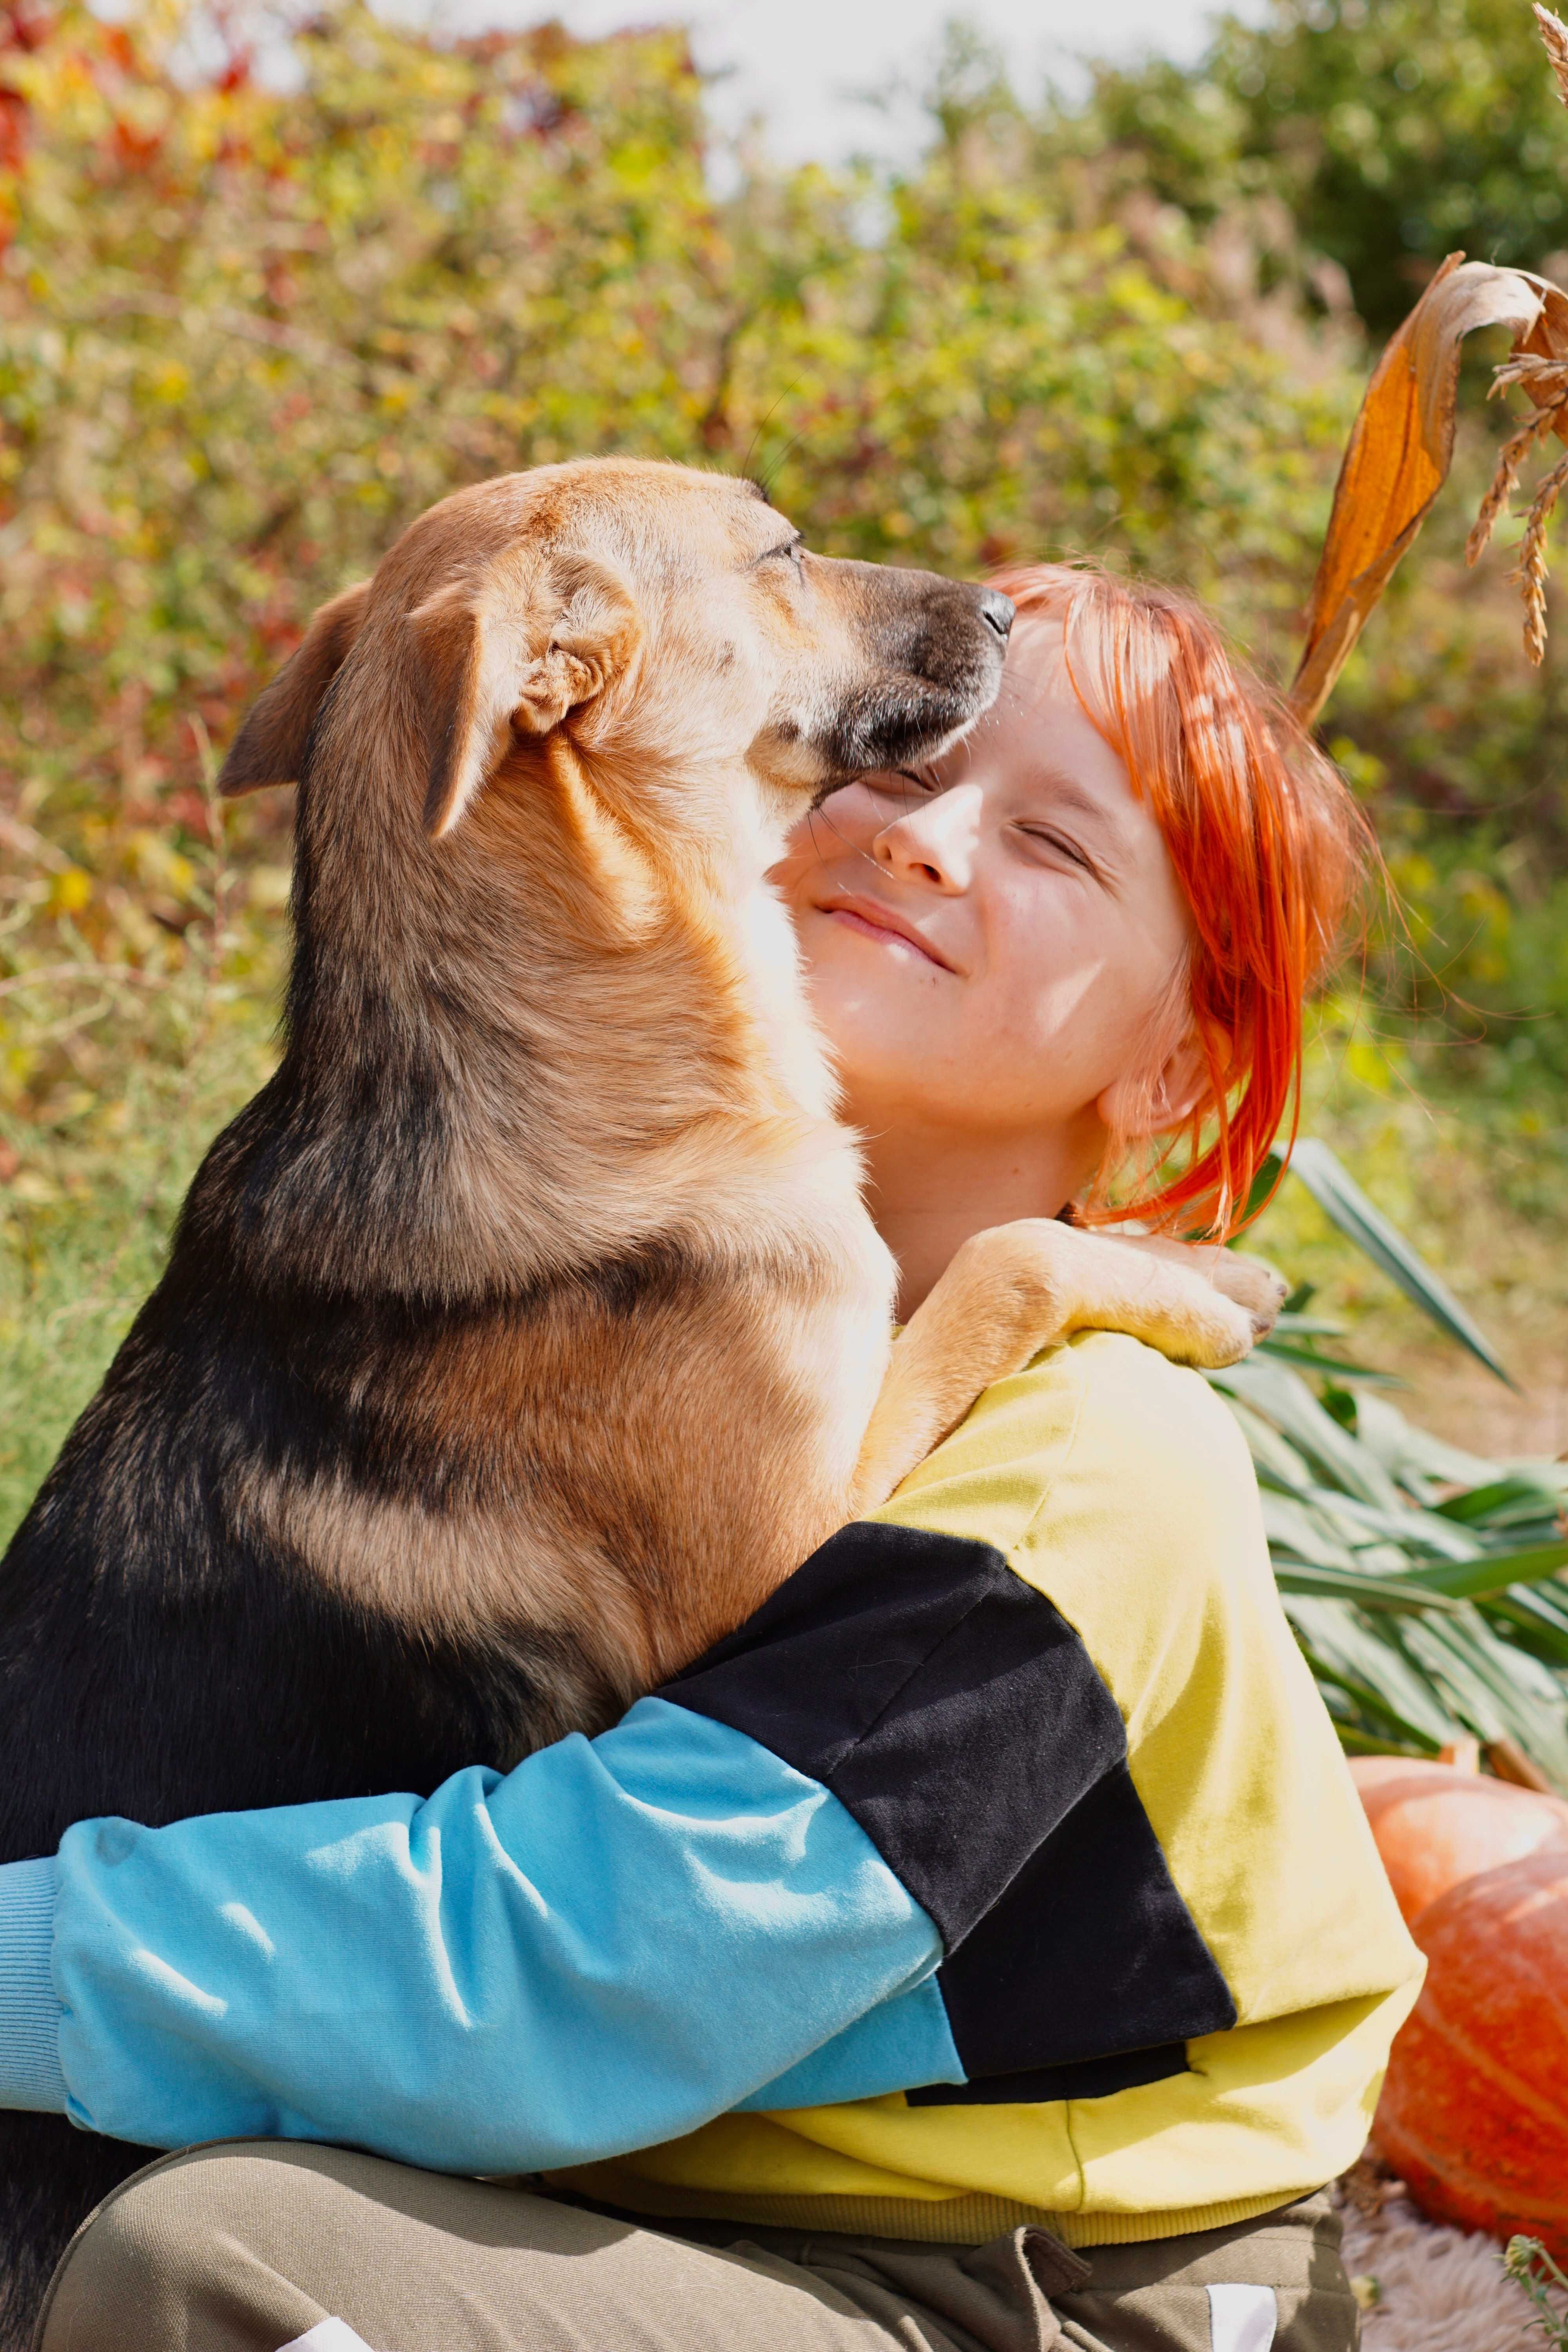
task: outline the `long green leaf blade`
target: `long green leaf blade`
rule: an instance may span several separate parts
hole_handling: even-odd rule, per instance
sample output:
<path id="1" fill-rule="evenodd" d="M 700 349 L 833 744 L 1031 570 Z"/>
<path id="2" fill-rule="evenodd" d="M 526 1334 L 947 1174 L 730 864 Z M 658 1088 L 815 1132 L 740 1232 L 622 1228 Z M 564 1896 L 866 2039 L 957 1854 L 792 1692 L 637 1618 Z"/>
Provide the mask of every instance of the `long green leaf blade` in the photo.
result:
<path id="1" fill-rule="evenodd" d="M 1458 1602 L 1433 1592 L 1414 1591 L 1415 1580 L 1370 1575 L 1356 1570 L 1310 1565 L 1300 1561 L 1276 1559 L 1275 1577 L 1282 1594 L 1321 1594 L 1351 1601 L 1362 1607 L 1407 1612 L 1433 1607 L 1458 1608 Z"/>
<path id="2" fill-rule="evenodd" d="M 1401 1495 L 1375 1455 L 1328 1413 L 1292 1368 L 1256 1354 L 1241 1362 L 1206 1375 L 1213 1384 L 1244 1401 L 1274 1424 L 1297 1449 L 1317 1463 L 1329 1480 L 1373 1506 L 1398 1509 Z"/>
<path id="3" fill-rule="evenodd" d="M 1288 1337 L 1282 1339 L 1277 1334 L 1258 1343 L 1257 1352 L 1324 1376 L 1346 1382 L 1387 1389 L 1403 1389 L 1409 1385 L 1399 1376 L 1373 1370 L 1345 1359 L 1328 1358 L 1307 1345 L 1297 1345 Z"/>
<path id="4" fill-rule="evenodd" d="M 1369 1200 L 1329 1147 L 1317 1139 L 1299 1139 L 1290 1153 L 1288 1165 L 1330 1217 L 1438 1327 L 1466 1348 L 1506 1385 L 1516 1386 L 1489 1341 L 1459 1301 L 1386 1217 Z"/>
<path id="5" fill-rule="evenodd" d="M 1322 1679 L 1346 1691 L 1365 1712 L 1398 1734 L 1436 1749 L 1453 1735 L 1454 1716 L 1446 1696 L 1434 1689 L 1430 1675 L 1411 1660 L 1396 1636 L 1406 1621 L 1389 1612 L 1374 1622 L 1364 1621 L 1350 1604 L 1329 1597 L 1297 1595 L 1286 1601 L 1287 1611 L 1313 1671 Z"/>
<path id="6" fill-rule="evenodd" d="M 1397 1545 L 1404 1553 L 1432 1554 L 1444 1562 L 1469 1563 L 1485 1557 L 1484 1548 L 1472 1534 L 1430 1512 L 1412 1507 L 1397 1511 L 1381 1510 L 1345 1495 L 1316 1487 L 1302 1490 L 1304 1496 L 1360 1534 Z"/>
<path id="7" fill-rule="evenodd" d="M 1387 1397 L 1373 1391 L 1363 1391 L 1357 1397 L 1357 1436 L 1394 1479 L 1422 1502 L 1435 1502 L 1434 1489 L 1479 1486 L 1495 1480 L 1500 1465 L 1452 1445 L 1409 1421 Z"/>
<path id="8" fill-rule="evenodd" d="M 1447 1499 L 1435 1507 L 1448 1518 L 1468 1525 L 1483 1524 L 1495 1528 L 1543 1518 L 1548 1524 L 1562 1517 L 1563 1496 L 1541 1476 L 1512 1474 Z"/>
<path id="9" fill-rule="evenodd" d="M 1537 1607 L 1534 1594 L 1528 1591 L 1488 1598 L 1479 1604 L 1490 1623 L 1500 1622 L 1515 1629 L 1511 1638 L 1542 1662 L 1560 1672 L 1568 1666 L 1568 1631 Z"/>
<path id="10" fill-rule="evenodd" d="M 1528 1585 L 1546 1580 L 1568 1564 L 1568 1539 L 1560 1538 L 1551 1543 L 1510 1553 L 1485 1555 L 1470 1561 L 1441 1560 L 1411 1570 L 1408 1581 L 1456 1599 L 1479 1599 L 1516 1585 Z"/>

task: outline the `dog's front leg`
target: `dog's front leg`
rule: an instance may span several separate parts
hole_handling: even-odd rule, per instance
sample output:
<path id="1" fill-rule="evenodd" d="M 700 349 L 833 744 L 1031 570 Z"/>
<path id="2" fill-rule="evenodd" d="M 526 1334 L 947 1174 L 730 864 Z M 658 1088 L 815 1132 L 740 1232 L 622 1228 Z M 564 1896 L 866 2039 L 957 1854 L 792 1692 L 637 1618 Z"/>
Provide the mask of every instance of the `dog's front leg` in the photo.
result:
<path id="1" fill-rule="evenodd" d="M 1088 1328 L 1117 1330 L 1136 1337 L 1179 1363 L 1215 1368 L 1237 1361 L 1271 1328 L 1287 1295 L 1285 1283 L 1261 1261 L 1222 1249 L 1088 1233 L 1055 1220 L 1025 1220 L 985 1230 L 965 1242 L 897 1340 L 856 1469 L 855 1508 L 861 1512 L 878 1506 L 958 1423 L 985 1387 L 1021 1370 L 1039 1350 Z"/>

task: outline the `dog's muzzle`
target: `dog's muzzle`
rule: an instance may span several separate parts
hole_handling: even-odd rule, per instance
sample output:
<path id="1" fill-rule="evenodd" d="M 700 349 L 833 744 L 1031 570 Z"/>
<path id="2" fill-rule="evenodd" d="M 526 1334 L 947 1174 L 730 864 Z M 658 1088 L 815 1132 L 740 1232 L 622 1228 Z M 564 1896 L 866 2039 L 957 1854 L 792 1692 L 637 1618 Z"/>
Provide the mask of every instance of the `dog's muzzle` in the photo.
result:
<path id="1" fill-rule="evenodd" d="M 869 616 L 868 639 L 874 663 L 868 675 L 846 693 L 816 743 L 839 779 L 871 769 L 895 767 L 937 755 L 989 709 L 1000 688 L 1005 654 L 1015 615 L 1013 601 L 994 589 L 920 574 L 885 572 L 880 578 L 898 585 L 883 610 Z"/>

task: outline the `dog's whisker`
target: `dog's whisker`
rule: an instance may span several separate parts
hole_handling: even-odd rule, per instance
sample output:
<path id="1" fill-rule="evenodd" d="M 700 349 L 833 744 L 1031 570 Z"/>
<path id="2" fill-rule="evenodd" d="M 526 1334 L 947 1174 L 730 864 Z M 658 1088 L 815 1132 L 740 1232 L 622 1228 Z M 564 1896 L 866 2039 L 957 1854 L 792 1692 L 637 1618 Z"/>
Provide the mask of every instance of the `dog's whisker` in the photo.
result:
<path id="1" fill-rule="evenodd" d="M 798 387 L 801 380 L 798 376 L 782 389 L 763 417 L 754 427 L 740 471 L 743 478 L 752 478 L 751 468 L 752 456 L 759 441 L 779 408 Z"/>

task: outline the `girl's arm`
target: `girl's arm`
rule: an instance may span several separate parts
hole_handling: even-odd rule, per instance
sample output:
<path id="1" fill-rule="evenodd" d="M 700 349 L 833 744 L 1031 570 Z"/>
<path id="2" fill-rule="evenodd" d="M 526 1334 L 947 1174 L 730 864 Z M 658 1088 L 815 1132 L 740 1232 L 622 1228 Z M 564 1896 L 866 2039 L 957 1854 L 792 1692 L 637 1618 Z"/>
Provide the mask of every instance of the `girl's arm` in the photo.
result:
<path id="1" fill-rule="evenodd" d="M 505 1778 L 479 1768 L 455 1774 L 426 1801 L 400 1795 L 205 1817 L 151 1831 L 114 1819 L 77 1825 L 54 1860 L 0 1868 L 0 2102 L 62 2109 L 81 2126 L 147 2145 L 174 2147 L 221 2137 L 272 2137 L 351 2143 L 424 2166 L 463 2172 L 531 2171 L 601 2158 L 678 2136 L 748 2097 L 850 2029 L 831 2077 L 836 2097 L 960 2074 L 932 1972 L 942 1954 L 936 1929 L 837 1799 L 757 1742 L 703 1715 L 654 1697 L 598 1739 L 574 1737 L 532 1756 Z M 888 2002 L 868 2036 L 854 2021 Z"/>
<path id="2" fill-rule="evenodd" d="M 0 1867 L 0 2104 L 64 2110 L 81 2125 L 145 2145 L 258 2135 L 347 2142 L 428 2167 L 468 2172 L 526 2172 L 589 2162 L 680 2136 L 729 2108 L 816 2105 L 967 2079 L 946 1996 L 938 1972 L 1051 1832 L 1124 1752 L 1120 1719 L 1059 1671 L 1068 1628 L 987 1544 L 911 1527 L 861 1522 L 831 1539 L 734 1635 L 599 1738 L 568 1738 L 502 1776 L 478 1767 L 457 1774 L 427 1799 L 391 1796 L 198 1818 L 153 1831 L 117 1819 L 77 1824 L 54 1860 Z"/>

